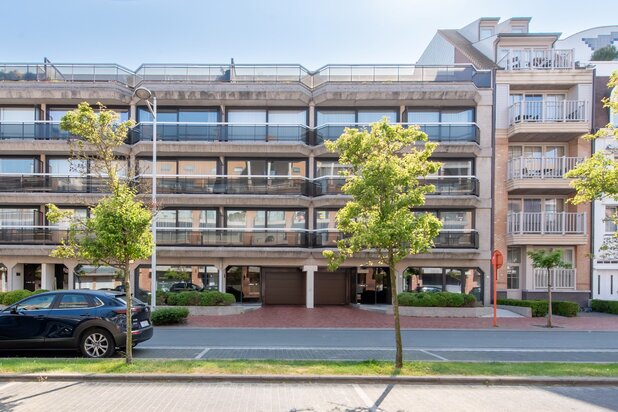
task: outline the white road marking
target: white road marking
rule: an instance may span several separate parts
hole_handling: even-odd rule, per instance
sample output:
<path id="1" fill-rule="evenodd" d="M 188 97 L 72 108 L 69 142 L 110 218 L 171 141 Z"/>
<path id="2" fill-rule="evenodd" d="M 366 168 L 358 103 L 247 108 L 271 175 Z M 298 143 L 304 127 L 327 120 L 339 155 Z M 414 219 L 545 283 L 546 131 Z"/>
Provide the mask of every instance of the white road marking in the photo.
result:
<path id="1" fill-rule="evenodd" d="M 374 406 L 375 406 L 374 402 L 370 399 L 366 392 L 357 384 L 353 384 L 352 386 L 361 399 L 365 404 L 367 408 L 369 408 L 370 411 L 375 410 Z"/>
<path id="2" fill-rule="evenodd" d="M 194 359 L 200 359 L 211 349 L 209 348 L 205 348 L 197 355 L 196 355 Z"/>
<path id="3" fill-rule="evenodd" d="M 420 352 L 421 352 L 434 357 L 441 360 L 445 361 L 449 361 L 446 358 L 439 355 L 437 355 L 426 350 L 420 350 Z"/>

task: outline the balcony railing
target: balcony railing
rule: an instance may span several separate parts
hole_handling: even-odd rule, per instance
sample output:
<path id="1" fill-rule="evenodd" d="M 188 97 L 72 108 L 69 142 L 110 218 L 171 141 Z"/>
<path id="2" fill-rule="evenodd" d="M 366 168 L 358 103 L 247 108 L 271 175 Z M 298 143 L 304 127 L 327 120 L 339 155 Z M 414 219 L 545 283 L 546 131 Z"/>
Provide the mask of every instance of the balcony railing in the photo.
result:
<path id="1" fill-rule="evenodd" d="M 291 142 L 310 143 L 310 130 L 306 126 L 300 125 L 258 124 L 203 123 L 191 123 L 157 122 L 157 141 L 196 141 L 239 142 L 250 141 L 273 142 Z M 131 144 L 143 140 L 152 141 L 152 123 L 140 123 L 131 130 Z"/>
<path id="2" fill-rule="evenodd" d="M 434 184 L 435 191 L 427 195 L 470 195 L 479 196 L 479 183 L 477 178 L 472 176 L 432 176 L 419 180 L 423 184 Z M 342 194 L 341 189 L 345 182 L 346 178 L 339 176 L 324 176 L 315 179 L 316 196 L 325 195 L 333 195 Z"/>
<path id="3" fill-rule="evenodd" d="M 575 289 L 576 287 L 576 269 L 559 268 L 555 268 L 550 271 L 552 278 L 552 290 Z M 548 280 L 547 269 L 535 268 L 534 271 L 534 289 L 541 290 L 547 290 Z"/>
<path id="4" fill-rule="evenodd" d="M 584 159 L 577 157 L 543 157 L 539 158 L 531 157 L 518 157 L 509 159 L 508 163 L 507 174 L 509 180 L 516 179 L 560 179 L 564 178 L 564 174 L 576 167 Z"/>
<path id="5" fill-rule="evenodd" d="M 60 129 L 59 122 L 41 121 L 35 121 L 31 122 L 0 122 L 0 140 L 5 139 L 24 139 L 47 140 L 65 140 L 72 137 L 69 133 Z"/>
<path id="6" fill-rule="evenodd" d="M 566 69 L 574 69 L 574 49 L 534 49 L 526 48 L 524 49 L 512 49 L 506 50 L 507 54 L 498 64 L 507 70 L 543 70 Z"/>
<path id="7" fill-rule="evenodd" d="M 584 122 L 588 121 L 587 114 L 587 108 L 588 102 L 584 101 L 563 100 L 561 101 L 544 101 L 524 101 L 514 103 L 509 109 L 509 114 L 510 124 L 523 123 L 540 123 L 563 122 Z"/>
<path id="8" fill-rule="evenodd" d="M 480 143 L 479 127 L 473 123 L 437 123 L 431 124 L 427 123 L 418 125 L 421 131 L 427 134 L 430 141 L 454 143 L 463 142 L 473 142 Z M 345 128 L 370 128 L 370 123 L 339 124 L 330 123 L 321 126 L 316 129 L 316 136 L 317 144 L 321 144 L 326 140 L 335 140 L 343 133 Z M 405 127 L 415 125 L 411 123 L 400 123 Z"/>
<path id="9" fill-rule="evenodd" d="M 442 249 L 469 249 L 471 248 L 478 249 L 479 241 L 479 236 L 477 230 L 441 230 L 439 234 L 434 240 L 434 247 Z M 313 243 L 315 247 L 319 248 L 330 247 L 336 247 L 336 242 L 342 238 L 342 234 L 335 229 L 318 229 L 313 232 L 314 239 Z"/>
<path id="10" fill-rule="evenodd" d="M 32 244 L 37 245 L 52 245 L 59 244 L 61 240 L 66 239 L 68 232 L 66 229 L 61 229 L 56 227 L 42 226 L 0 226 L 0 244 L 19 244 L 28 245 Z"/>
<path id="11" fill-rule="evenodd" d="M 23 174 L 0 173 L 0 192 L 45 192 L 68 193 L 101 193 L 107 191 L 107 179 L 96 176 L 85 176 L 46 174 L 41 173 Z"/>
<path id="12" fill-rule="evenodd" d="M 582 234 L 586 234 L 586 213 L 569 213 L 565 212 L 551 213 L 534 213 L 526 212 L 512 213 L 507 214 L 507 225 L 509 234 Z"/>
<path id="13" fill-rule="evenodd" d="M 206 175 L 158 175 L 157 180 L 157 190 L 159 194 L 244 194 L 267 195 L 294 195 L 313 196 L 314 192 L 314 183 L 305 177 L 293 176 L 266 176 Z M 142 175 L 137 177 L 143 185 L 150 186 L 152 177 L 148 175 Z"/>
<path id="14" fill-rule="evenodd" d="M 397 65 L 328 65 L 312 72 L 300 65 L 265 64 L 143 64 L 135 72 L 115 64 L 17 63 L 0 63 L 0 81 L 43 81 L 66 82 L 114 82 L 134 88 L 143 82 L 251 82 L 297 83 L 311 89 L 326 83 L 337 82 L 382 82 L 395 83 L 424 82 L 473 83 L 479 88 L 491 88 L 491 71 L 480 71 L 469 65 L 445 66 Z"/>

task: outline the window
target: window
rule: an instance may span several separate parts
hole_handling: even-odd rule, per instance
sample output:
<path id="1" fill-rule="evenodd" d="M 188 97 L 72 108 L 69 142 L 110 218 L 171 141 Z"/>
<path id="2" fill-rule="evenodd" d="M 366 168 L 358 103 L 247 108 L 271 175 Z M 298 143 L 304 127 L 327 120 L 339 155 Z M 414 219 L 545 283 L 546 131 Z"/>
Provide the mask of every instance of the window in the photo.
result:
<path id="1" fill-rule="evenodd" d="M 436 176 L 473 176 L 473 167 L 474 159 L 462 159 L 458 160 L 444 159 L 431 159 L 442 163 L 442 166 L 436 174 Z"/>
<path id="2" fill-rule="evenodd" d="M 159 228 L 215 228 L 217 224 L 217 214 L 216 210 L 193 210 L 189 209 L 173 210 L 162 210 L 158 212 L 156 221 Z"/>
<path id="3" fill-rule="evenodd" d="M 70 294 L 62 295 L 61 299 L 58 305 L 58 309 L 87 308 L 91 306 L 90 302 L 85 295 Z"/>
<path id="4" fill-rule="evenodd" d="M 433 109 L 425 108 L 407 107 L 407 122 L 414 124 L 448 123 L 473 123 L 475 120 L 475 112 L 473 108 L 437 108 Z"/>
<path id="5" fill-rule="evenodd" d="M 8 157 L 6 158 L 0 158 L 0 173 L 21 173 L 25 174 L 38 172 L 39 161 L 34 158 L 12 158 Z"/>
<path id="6" fill-rule="evenodd" d="M 326 124 L 342 124 L 351 125 L 356 123 L 356 112 L 353 110 L 330 110 L 326 111 L 322 110 L 317 110 L 317 126 L 319 127 Z"/>
<path id="7" fill-rule="evenodd" d="M 316 160 L 316 170 L 315 177 L 336 176 L 341 176 L 340 172 L 344 170 L 349 167 L 341 165 L 338 161 L 334 160 Z"/>
<path id="8" fill-rule="evenodd" d="M 193 122 L 206 123 L 218 122 L 219 117 L 217 109 L 201 109 L 197 108 L 193 109 L 187 108 L 165 108 L 157 110 L 157 122 L 176 122 L 189 123 Z M 153 120 L 152 115 L 148 108 L 143 107 L 139 107 L 137 113 L 138 122 L 152 122 Z"/>
<path id="9" fill-rule="evenodd" d="M 390 123 L 396 123 L 398 118 L 397 111 L 393 110 L 358 110 L 358 123 L 371 123 L 379 121 L 386 117 Z"/>
<path id="10" fill-rule="evenodd" d="M 36 226 L 41 224 L 41 213 L 38 208 L 0 208 L 0 226 Z"/>
<path id="11" fill-rule="evenodd" d="M 267 121 L 267 115 L 266 110 L 229 110 L 227 113 L 227 118 L 229 123 L 242 124 L 265 124 Z"/>
<path id="12" fill-rule="evenodd" d="M 166 158 L 157 160 L 157 174 L 171 176 L 178 175 L 217 175 L 217 169 L 218 161 L 214 159 L 192 159 L 180 160 L 164 159 Z M 152 169 L 152 163 L 151 159 L 137 159 L 137 169 L 138 175 L 147 175 L 151 173 Z"/>
<path id="13" fill-rule="evenodd" d="M 33 108 L 15 108 L 5 107 L 0 109 L 0 121 L 7 122 L 13 122 L 17 123 L 26 122 L 34 122 L 36 119 L 36 110 Z"/>
<path id="14" fill-rule="evenodd" d="M 226 164 L 227 174 L 237 176 L 301 176 L 306 177 L 306 160 L 275 160 L 253 159 L 239 160 L 227 160 Z"/>
<path id="15" fill-rule="evenodd" d="M 59 122 L 64 115 L 68 112 L 76 109 L 76 107 L 54 107 L 48 109 L 47 114 L 47 119 L 50 121 Z M 119 116 L 119 121 L 122 122 L 129 120 L 129 110 L 122 108 L 107 108 L 110 110 L 116 112 Z M 95 112 L 99 111 L 96 105 L 93 108 Z"/>
<path id="16" fill-rule="evenodd" d="M 307 111 L 303 109 L 231 109 L 227 111 L 227 120 L 229 123 L 242 124 L 267 124 L 298 125 L 307 125 Z"/>
<path id="17" fill-rule="evenodd" d="M 473 211 L 451 210 L 440 210 L 432 212 L 443 222 L 443 230 L 470 230 L 474 228 L 473 217 Z"/>
<path id="18" fill-rule="evenodd" d="M 226 210 L 226 223 L 228 228 L 246 228 L 283 229 L 306 229 L 306 210 Z"/>
<path id="19" fill-rule="evenodd" d="M 605 207 L 605 216 L 604 220 L 605 224 L 605 233 L 615 233 L 617 230 L 616 218 L 617 218 L 618 207 L 615 206 L 611 207 Z"/>
<path id="20" fill-rule="evenodd" d="M 390 123 L 396 123 L 398 120 L 398 110 L 392 109 L 362 109 L 358 110 L 354 109 L 322 109 L 317 111 L 317 127 L 328 124 L 352 125 L 358 123 L 364 124 L 376 122 L 386 117 Z"/>
<path id="21" fill-rule="evenodd" d="M 485 39 L 494 35 L 494 31 L 493 27 L 480 27 L 479 34 L 479 40 L 481 40 Z"/>
<path id="22" fill-rule="evenodd" d="M 507 289 L 520 289 L 520 275 L 521 253 L 521 248 L 507 248 Z"/>
<path id="23" fill-rule="evenodd" d="M 45 310 L 50 308 L 53 301 L 56 295 L 44 295 L 42 296 L 36 296 L 28 299 L 22 302 L 15 307 L 17 311 Z"/>
<path id="24" fill-rule="evenodd" d="M 71 159 L 67 158 L 51 158 L 47 160 L 47 169 L 48 173 L 59 175 L 74 176 L 80 176 L 84 174 L 87 174 L 89 170 L 88 165 L 88 161 L 84 160 Z"/>

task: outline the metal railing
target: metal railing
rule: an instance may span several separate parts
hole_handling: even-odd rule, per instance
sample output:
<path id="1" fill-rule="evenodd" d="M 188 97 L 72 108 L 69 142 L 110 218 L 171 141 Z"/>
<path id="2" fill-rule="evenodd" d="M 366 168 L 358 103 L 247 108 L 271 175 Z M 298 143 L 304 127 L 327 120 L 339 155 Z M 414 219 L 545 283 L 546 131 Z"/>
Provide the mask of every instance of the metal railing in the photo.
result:
<path id="1" fill-rule="evenodd" d="M 414 126 L 418 126 L 420 130 L 426 133 L 430 141 L 454 143 L 459 142 L 473 142 L 480 143 L 480 134 L 478 126 L 474 123 L 427 123 L 423 124 L 399 123 L 405 127 Z M 316 128 L 316 143 L 320 144 L 327 140 L 335 140 L 343 133 L 345 128 L 363 128 L 368 129 L 371 123 L 357 123 L 345 124 L 327 123 Z"/>
<path id="2" fill-rule="evenodd" d="M 479 182 L 477 178 L 473 176 L 431 176 L 418 181 L 422 184 L 431 184 L 435 186 L 435 191 L 428 194 L 429 195 L 470 195 L 479 196 Z M 336 195 L 342 193 L 341 189 L 345 182 L 346 178 L 341 176 L 323 176 L 314 179 L 316 189 L 315 196 L 326 195 Z"/>
<path id="3" fill-rule="evenodd" d="M 68 193 L 102 193 L 108 191 L 107 178 L 91 175 L 84 176 L 80 175 L 67 175 L 36 173 L 24 174 L 0 173 L 0 192 L 45 192 Z"/>
<path id="4" fill-rule="evenodd" d="M 510 212 L 507 216 L 507 226 L 509 234 L 572 234 L 586 234 L 586 213 L 557 212 L 538 213 L 522 212 L 516 213 Z"/>
<path id="5" fill-rule="evenodd" d="M 314 183 L 306 177 L 294 176 L 267 176 L 259 175 L 248 176 L 226 175 L 157 175 L 157 193 L 162 194 L 245 194 L 268 195 L 291 195 L 314 196 Z M 139 175 L 138 180 L 145 185 L 149 185 L 151 181 L 151 175 Z"/>
<path id="6" fill-rule="evenodd" d="M 5 139 L 24 139 L 47 140 L 64 140 L 74 137 L 66 131 L 60 129 L 60 122 L 48 121 L 16 122 L 8 122 L 0 121 L 0 140 Z"/>
<path id="7" fill-rule="evenodd" d="M 588 121 L 587 114 L 588 101 L 567 100 L 557 101 L 541 101 L 527 101 L 517 102 L 509 107 L 509 114 L 510 124 L 521 123 L 535 123 L 558 122 L 584 122 Z"/>
<path id="8" fill-rule="evenodd" d="M 479 241 L 479 233 L 475 230 L 441 230 L 439 234 L 434 240 L 434 248 L 447 249 L 469 249 L 471 248 L 478 249 Z M 313 234 L 314 239 L 313 242 L 314 247 L 322 248 L 325 247 L 336 247 L 336 242 L 342 239 L 343 235 L 337 229 L 316 229 Z"/>
<path id="9" fill-rule="evenodd" d="M 567 289 L 576 289 L 576 269 L 559 268 L 555 268 L 550 271 L 552 277 L 551 288 L 552 290 Z M 538 268 L 534 268 L 534 283 L 533 288 L 539 290 L 547 290 L 548 284 L 548 278 L 547 269 Z"/>
<path id="10" fill-rule="evenodd" d="M 523 49 L 509 49 L 503 59 L 498 64 L 507 70 L 544 70 L 567 69 L 575 69 L 574 58 L 574 49 L 537 49 L 525 48 Z"/>
<path id="11" fill-rule="evenodd" d="M 476 70 L 472 65 L 442 66 L 427 66 L 403 64 L 381 65 L 326 65 L 312 72 L 298 64 L 142 64 L 135 72 L 117 64 L 17 63 L 0 63 L 0 81 L 44 81 L 67 82 L 114 82 L 130 87 L 137 87 L 143 82 L 238 82 L 297 83 L 312 89 L 327 83 L 356 82 L 406 83 L 411 82 L 441 82 L 454 83 L 469 82 L 474 84 L 479 88 L 491 88 L 492 74 L 490 70 L 482 71 Z"/>
<path id="12" fill-rule="evenodd" d="M 579 157 L 516 157 L 509 159 L 507 169 L 507 176 L 509 180 L 518 179 L 560 179 L 564 178 L 564 174 L 576 167 L 584 159 Z"/>

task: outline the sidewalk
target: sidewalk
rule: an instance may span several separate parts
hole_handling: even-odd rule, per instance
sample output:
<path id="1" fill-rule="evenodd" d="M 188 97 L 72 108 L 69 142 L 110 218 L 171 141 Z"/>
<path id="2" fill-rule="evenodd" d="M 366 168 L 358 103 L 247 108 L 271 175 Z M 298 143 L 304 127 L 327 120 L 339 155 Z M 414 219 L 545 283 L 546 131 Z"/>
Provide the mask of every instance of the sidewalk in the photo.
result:
<path id="1" fill-rule="evenodd" d="M 238 315 L 218 316 L 190 316 L 186 324 L 190 327 L 237 328 L 394 328 L 393 316 L 378 312 L 361 310 L 350 306 L 334 306 L 309 309 L 303 307 L 289 306 L 266 306 L 259 309 Z M 401 316 L 401 327 L 405 329 L 492 329 L 493 318 L 428 318 L 406 317 Z M 557 330 L 598 331 L 618 331 L 618 316 L 600 313 L 580 313 L 574 318 L 569 318 L 554 316 L 553 320 Z M 498 318 L 498 329 L 538 330 L 546 324 L 546 318 Z"/>

